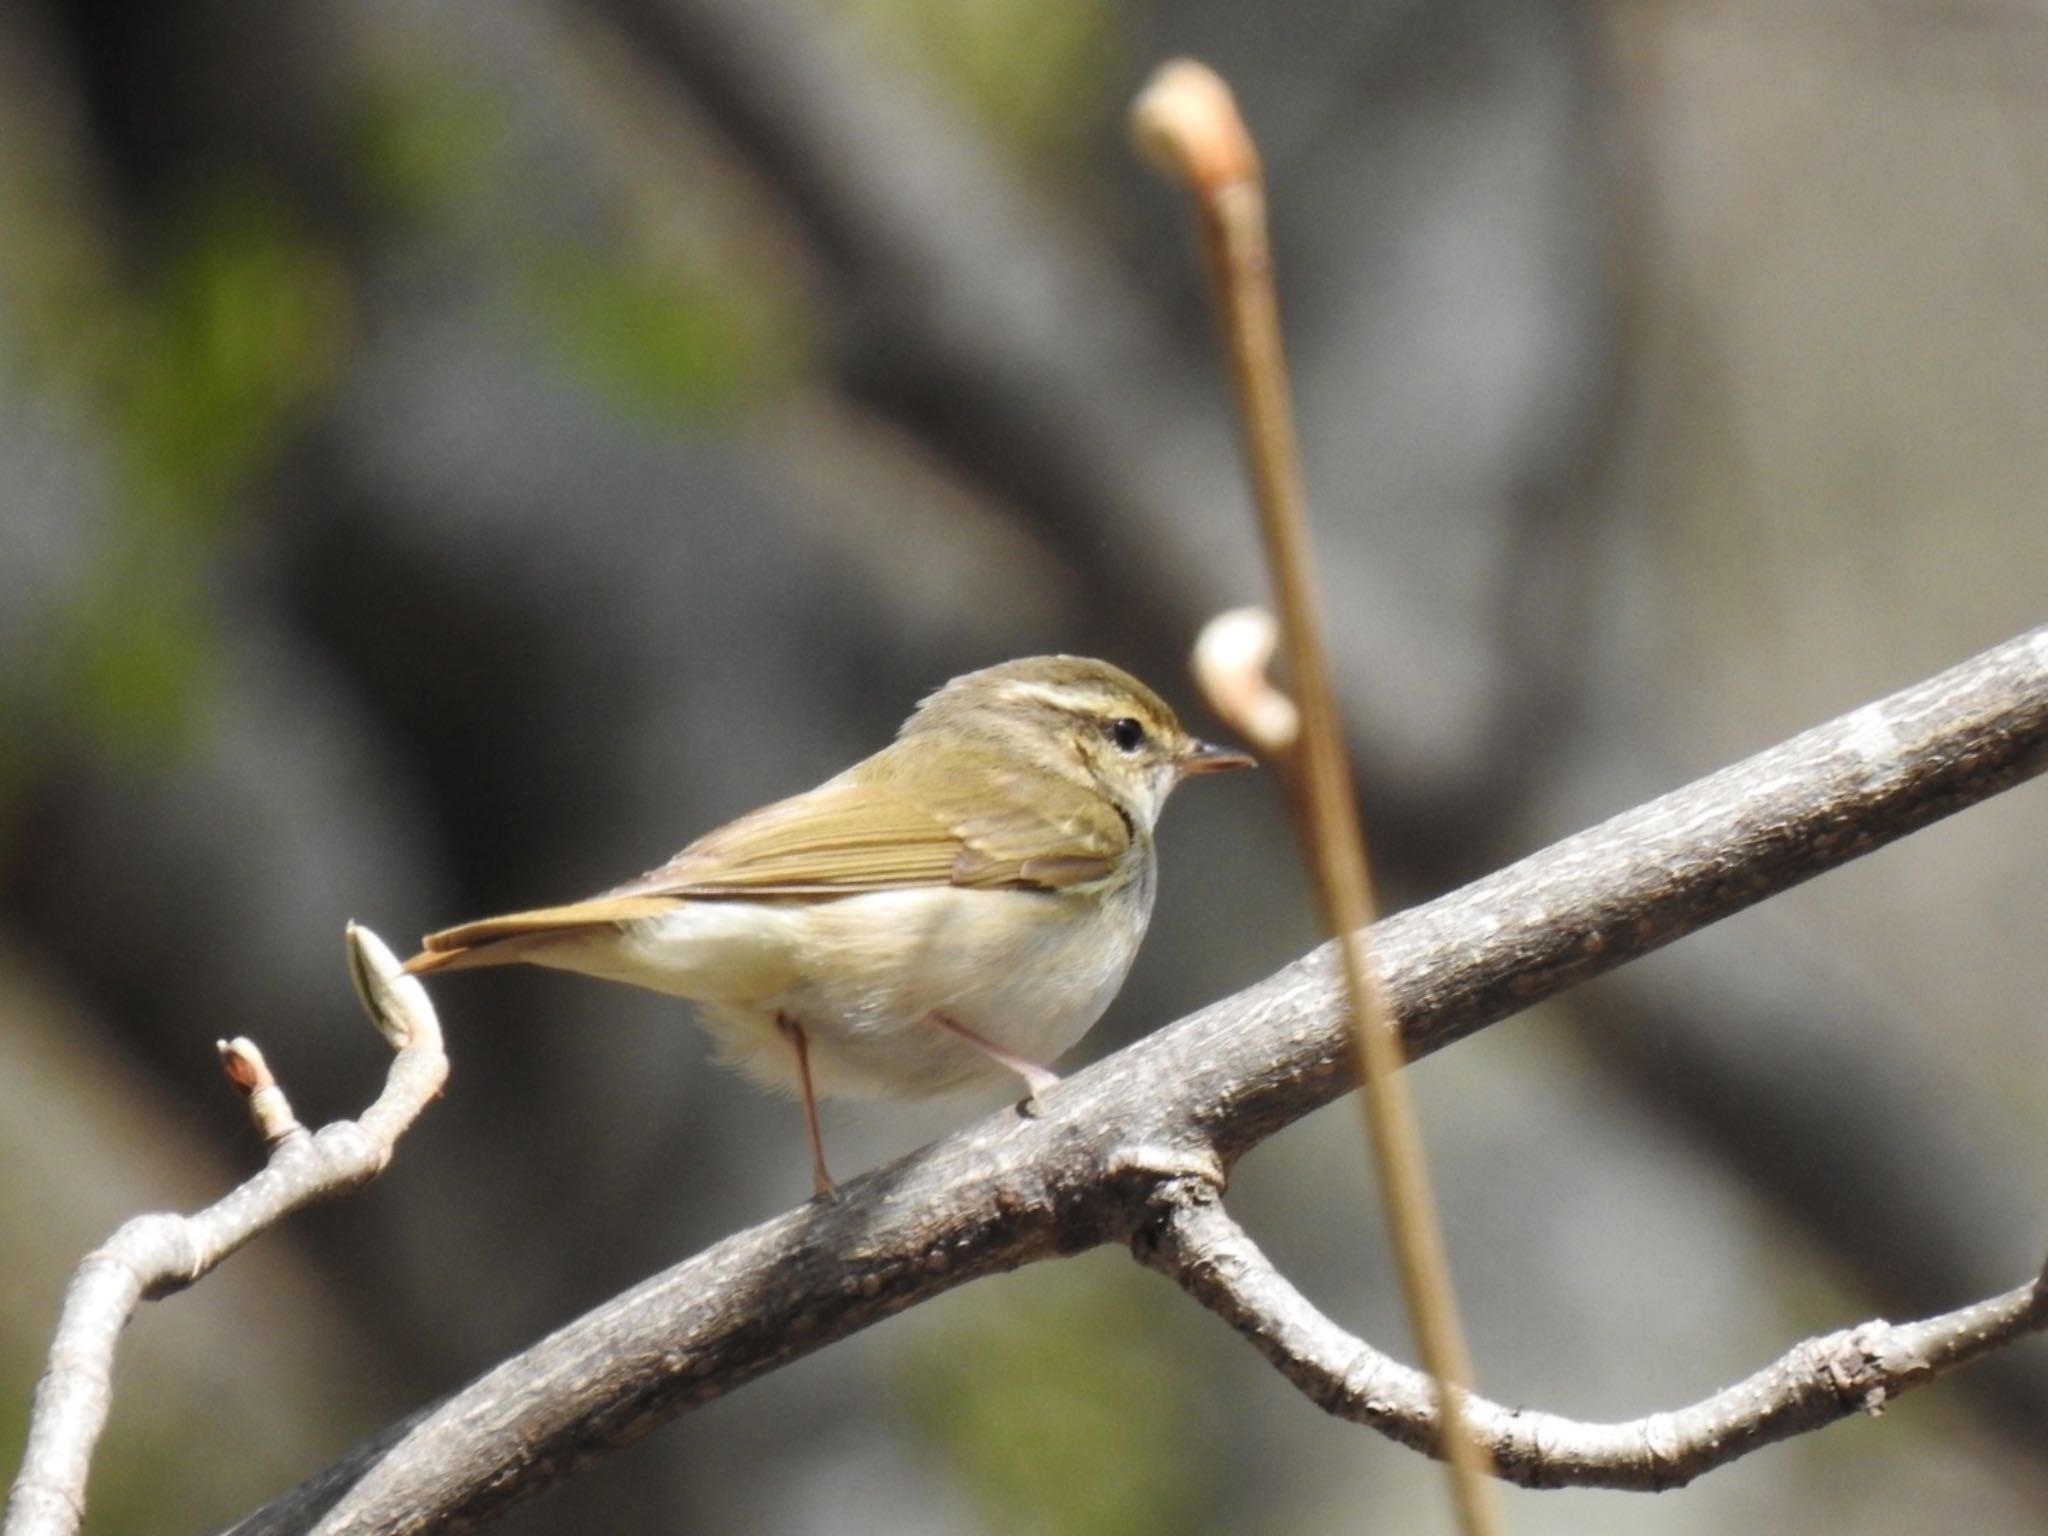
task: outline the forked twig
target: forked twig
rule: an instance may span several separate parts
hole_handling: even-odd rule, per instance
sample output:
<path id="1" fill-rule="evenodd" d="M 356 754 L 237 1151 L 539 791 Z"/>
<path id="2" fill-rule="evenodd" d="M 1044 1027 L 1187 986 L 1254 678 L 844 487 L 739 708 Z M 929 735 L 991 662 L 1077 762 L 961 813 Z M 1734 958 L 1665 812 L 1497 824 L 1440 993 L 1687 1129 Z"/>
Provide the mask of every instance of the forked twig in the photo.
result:
<path id="1" fill-rule="evenodd" d="M 1745 1379 L 1690 1405 L 1619 1423 L 1592 1423 L 1465 1395 L 1466 1424 L 1500 1479 L 1529 1488 L 1584 1487 L 1649 1491 L 1672 1489 L 1758 1449 L 1858 1413 L 1879 1414 L 1895 1397 L 2033 1333 L 2048 1330 L 2048 1271 L 2027 1284 L 1932 1318 L 1901 1324 L 1875 1320 L 1805 1340 Z M 1289 1381 L 1325 1411 L 1422 1450 L 1432 1446 L 1437 1429 L 1430 1380 L 1330 1321 L 1290 1283 L 1205 1187 L 1190 1185 L 1161 1193 L 1165 1211 L 1154 1243 L 1140 1255 L 1253 1343 Z"/>
<path id="2" fill-rule="evenodd" d="M 218 1043 L 227 1079 L 249 1102 L 251 1116 L 270 1151 L 264 1168 L 213 1205 L 195 1214 L 154 1213 L 132 1218 L 80 1264 L 67 1290 L 46 1369 L 36 1389 L 23 1460 L 8 1499 L 3 1536 L 68 1536 L 82 1524 L 90 1460 L 111 1406 L 113 1361 L 119 1337 L 139 1301 L 167 1296 L 196 1282 L 247 1242 L 305 1205 L 349 1192 L 375 1176 L 389 1163 L 396 1141 L 441 1090 L 448 1070 L 438 1022 L 420 983 L 399 973 L 397 960 L 374 934 L 352 923 L 347 930 L 351 975 L 371 1019 L 396 1052 L 381 1094 L 359 1119 L 338 1121 L 313 1132 L 302 1127 L 254 1043 L 241 1038 Z"/>

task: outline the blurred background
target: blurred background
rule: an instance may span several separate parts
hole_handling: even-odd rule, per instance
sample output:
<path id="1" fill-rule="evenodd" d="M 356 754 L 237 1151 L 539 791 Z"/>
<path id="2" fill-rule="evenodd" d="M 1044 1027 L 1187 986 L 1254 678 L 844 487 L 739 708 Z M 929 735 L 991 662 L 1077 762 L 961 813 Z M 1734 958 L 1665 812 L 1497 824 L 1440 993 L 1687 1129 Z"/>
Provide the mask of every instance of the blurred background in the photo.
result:
<path id="1" fill-rule="evenodd" d="M 359 1110 L 386 1064 L 343 976 L 346 918 L 389 937 L 611 885 L 761 800 L 804 788 L 881 743 L 924 690 L 966 669 L 1042 649 L 1105 654 L 1200 716 L 1183 659 L 1201 621 L 1264 590 L 1182 210 L 1125 148 L 1123 106 L 1162 57 L 1193 52 L 1229 76 L 1264 146 L 1331 621 L 1387 901 L 1419 900 L 2041 622 L 2048 557 L 2048 18 L 1997 0 L 1613 0 L 1157 0 L 506 0 L 464 3 L 27 0 L 0 9 L 0 1141 L 0 1441 L 10 1472 L 65 1275 L 127 1213 L 206 1202 L 260 1158 L 210 1042 L 255 1035 L 310 1122 Z M 2041 944 L 2048 792 L 2031 786 L 1429 1061 L 1416 1071 L 1483 1389 L 1575 1417 L 1624 1418 L 1693 1401 L 1822 1329 L 1944 1309 L 2026 1279 L 2048 1247 L 2048 945 Z M 798 1111 L 714 1069 L 679 1004 L 534 971 L 439 985 L 455 1077 L 382 1181 L 277 1233 L 131 1328 L 91 1495 L 97 1532 L 211 1530 L 628 1283 L 806 1195 Z M 1392 1532 L 1450 1528 L 1435 1466 L 1317 1413 L 1220 1325 L 1114 1251 L 981 1283 L 736 1393 L 507 1518 L 505 1531 Z M 2048 1351 L 2039 1342 L 1861 1420 L 1754 1456 L 1678 1494 L 1508 1493 L 1515 1532 L 2037 1531 L 2048 1488 Z M 1271 781 L 1203 785 L 1166 818 L 1159 917 L 1126 995 L 1072 1060 L 1088 1060 L 1278 966 L 1316 938 Z M 1409 1356 L 1349 1102 L 1249 1157 L 1232 1194 L 1238 1215 L 1328 1311 Z M 994 1106 L 976 1101 L 828 1110 L 837 1166 L 871 1167 Z"/>

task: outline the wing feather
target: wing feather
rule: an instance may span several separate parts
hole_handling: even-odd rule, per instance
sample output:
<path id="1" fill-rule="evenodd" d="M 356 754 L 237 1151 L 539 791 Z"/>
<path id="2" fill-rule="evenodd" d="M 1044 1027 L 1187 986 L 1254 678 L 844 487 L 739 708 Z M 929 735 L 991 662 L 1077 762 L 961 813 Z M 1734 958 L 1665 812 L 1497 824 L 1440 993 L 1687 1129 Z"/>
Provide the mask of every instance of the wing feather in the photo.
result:
<path id="1" fill-rule="evenodd" d="M 810 792 L 763 808 L 708 834 L 653 871 L 585 901 L 485 919 L 431 934 L 405 968 L 414 973 L 505 963 L 575 935 L 666 913 L 683 902 L 737 898 L 764 900 L 946 885 L 1059 891 L 1087 885 L 1112 875 L 1135 835 L 1129 819 L 1087 787 L 1048 775 L 991 797 L 986 772 L 957 774 L 954 787 L 920 782 L 914 794 L 898 789 L 890 775 L 846 775 Z"/>
<path id="2" fill-rule="evenodd" d="M 1108 876 L 1129 844 L 1130 827 L 1113 809 L 1076 792 L 989 804 L 985 796 L 922 789 L 914 801 L 887 784 L 844 779 L 745 816 L 695 842 L 665 865 L 606 894 L 617 896 L 651 895 L 686 898 L 802 896 L 949 884 L 1063 889 Z"/>

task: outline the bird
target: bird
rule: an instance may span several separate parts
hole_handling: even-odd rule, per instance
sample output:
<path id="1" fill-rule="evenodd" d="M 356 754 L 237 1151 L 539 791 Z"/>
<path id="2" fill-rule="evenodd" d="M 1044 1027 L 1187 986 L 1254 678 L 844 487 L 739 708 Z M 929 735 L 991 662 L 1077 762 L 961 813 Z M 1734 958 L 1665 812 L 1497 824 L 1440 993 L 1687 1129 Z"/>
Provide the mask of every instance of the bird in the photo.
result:
<path id="1" fill-rule="evenodd" d="M 1048 1066 L 1093 1027 L 1122 986 L 1149 922 L 1158 875 L 1153 830 L 1171 791 L 1186 777 L 1254 766 L 1252 756 L 1191 737 L 1164 699 L 1124 670 L 1092 658 L 1050 654 L 1011 661 L 954 677 L 920 702 L 891 743 L 810 791 L 762 807 L 698 838 L 658 868 L 583 900 L 464 923 L 428 935 L 404 969 L 415 976 L 516 962 L 566 970 L 692 1000 L 725 1062 L 801 1101 L 816 1193 L 832 1192 L 817 1111 L 819 1097 L 918 1097 L 1014 1075 L 1033 1101 L 1059 1080 Z"/>

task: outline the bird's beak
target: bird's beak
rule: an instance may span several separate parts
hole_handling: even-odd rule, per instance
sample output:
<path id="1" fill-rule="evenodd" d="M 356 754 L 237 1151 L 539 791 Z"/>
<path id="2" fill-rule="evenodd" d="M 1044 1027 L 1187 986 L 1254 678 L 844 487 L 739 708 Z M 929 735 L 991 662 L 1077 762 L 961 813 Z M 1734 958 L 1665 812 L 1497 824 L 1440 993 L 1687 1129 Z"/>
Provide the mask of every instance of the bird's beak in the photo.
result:
<path id="1" fill-rule="evenodd" d="M 1257 766 L 1256 759 L 1248 753 L 1199 741 L 1191 741 L 1175 759 L 1175 766 L 1182 777 L 1215 773 Z"/>

